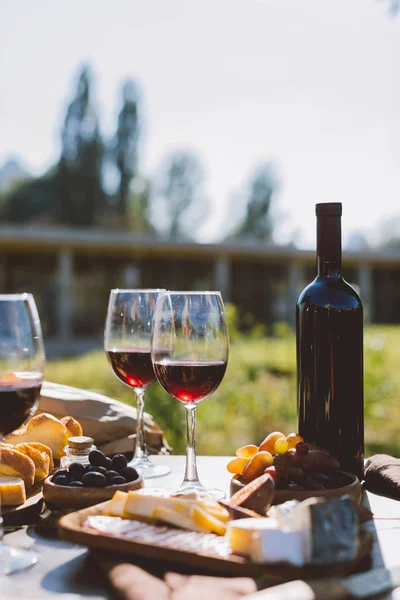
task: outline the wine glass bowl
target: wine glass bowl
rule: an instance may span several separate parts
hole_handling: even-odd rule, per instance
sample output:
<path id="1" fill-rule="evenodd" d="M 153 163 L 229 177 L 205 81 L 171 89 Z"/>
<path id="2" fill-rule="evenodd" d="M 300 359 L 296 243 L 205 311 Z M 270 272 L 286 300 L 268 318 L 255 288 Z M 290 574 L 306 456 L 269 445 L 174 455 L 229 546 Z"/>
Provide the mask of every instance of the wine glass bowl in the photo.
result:
<path id="1" fill-rule="evenodd" d="M 129 462 L 129 466 L 136 468 L 145 479 L 165 475 L 170 472 L 170 468 L 162 465 L 154 465 L 149 458 L 145 439 L 144 424 L 144 393 L 149 386 L 156 381 L 150 354 L 150 340 L 153 315 L 157 297 L 160 289 L 136 290 L 111 289 L 105 327 L 104 346 L 107 358 L 116 377 L 122 382 L 133 390 L 136 396 L 137 419 L 136 434 L 136 441 L 133 459 Z"/>
<path id="2" fill-rule="evenodd" d="M 40 321 L 34 299 L 30 293 L 18 294 L 0 295 L 0 443 L 4 436 L 18 428 L 35 413 L 39 399 L 44 370 L 45 356 Z M 8 546 L 2 542 L 3 535 L 2 520 L 0 514 L 0 573 L 9 574 L 29 567 L 37 562 L 37 556 L 33 552 Z"/>
<path id="3" fill-rule="evenodd" d="M 195 426 L 196 408 L 199 403 L 213 394 L 220 384 L 226 371 L 229 349 L 229 339 L 224 306 L 220 292 L 170 292 L 159 294 L 154 316 L 151 346 L 151 356 L 156 377 L 164 389 L 183 404 L 186 410 L 187 436 L 186 465 L 185 477 L 177 493 L 190 493 L 198 491 L 207 491 L 199 481 L 196 464 L 195 447 Z M 214 489 L 214 495 L 222 496 L 221 492 Z"/>

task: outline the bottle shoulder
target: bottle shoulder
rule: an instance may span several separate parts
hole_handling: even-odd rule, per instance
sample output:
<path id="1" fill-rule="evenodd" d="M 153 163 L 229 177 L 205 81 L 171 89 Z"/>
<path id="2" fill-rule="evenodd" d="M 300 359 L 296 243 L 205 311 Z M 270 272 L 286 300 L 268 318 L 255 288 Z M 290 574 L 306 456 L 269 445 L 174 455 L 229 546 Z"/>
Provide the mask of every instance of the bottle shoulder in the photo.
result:
<path id="1" fill-rule="evenodd" d="M 360 297 L 354 288 L 340 276 L 329 276 L 319 277 L 317 276 L 300 294 L 297 304 L 298 306 L 307 305 L 315 305 L 323 307 L 354 309 L 358 309 L 362 310 L 362 303 Z"/>

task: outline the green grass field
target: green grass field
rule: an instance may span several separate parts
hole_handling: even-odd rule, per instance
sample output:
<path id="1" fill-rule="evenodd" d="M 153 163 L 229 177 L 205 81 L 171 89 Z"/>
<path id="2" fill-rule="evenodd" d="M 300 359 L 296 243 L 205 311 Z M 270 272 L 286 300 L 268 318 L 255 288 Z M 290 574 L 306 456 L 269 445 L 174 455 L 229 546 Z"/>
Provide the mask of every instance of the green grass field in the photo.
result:
<path id="1" fill-rule="evenodd" d="M 276 326 L 274 336 L 264 337 L 255 330 L 249 335 L 240 335 L 234 325 L 235 313 L 231 308 L 231 347 L 228 367 L 224 380 L 215 394 L 198 406 L 197 448 L 198 454 L 212 454 L 231 455 L 238 446 L 250 443 L 259 444 L 268 432 L 279 430 L 288 433 L 296 429 L 296 394 L 295 335 L 283 324 Z M 398 404 L 400 397 L 400 326 L 367 326 L 364 333 L 365 395 L 365 438 L 367 455 L 381 451 L 400 455 L 400 420 Z M 76 358 L 47 362 L 46 375 L 47 380 L 97 391 L 127 403 L 134 402 L 133 392 L 119 381 L 112 372 L 102 351 L 90 353 Z M 184 408 L 156 383 L 146 392 L 146 410 L 151 413 L 164 431 L 175 453 L 183 453 L 185 446 L 185 431 Z"/>

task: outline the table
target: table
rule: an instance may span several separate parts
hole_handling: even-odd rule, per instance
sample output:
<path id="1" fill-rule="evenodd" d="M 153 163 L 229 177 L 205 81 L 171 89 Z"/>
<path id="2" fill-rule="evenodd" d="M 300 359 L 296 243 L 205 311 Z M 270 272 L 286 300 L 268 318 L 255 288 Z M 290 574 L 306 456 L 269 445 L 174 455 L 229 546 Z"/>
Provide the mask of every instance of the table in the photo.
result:
<path id="1" fill-rule="evenodd" d="M 7 576 L 0 576 L 0 599 L 5 600 L 14 600 L 19 597 L 28 600 L 45 600 L 50 598 L 62 600 L 77 600 L 83 598 L 94 600 L 111 600 L 114 596 L 103 574 L 90 561 L 90 554 L 87 548 L 40 534 L 32 526 L 6 535 L 6 541 L 19 546 L 30 547 L 34 546 L 39 554 L 39 563 L 27 571 Z M 365 492 L 364 503 L 373 510 L 376 520 L 365 525 L 374 535 L 374 545 L 371 560 L 371 567 L 394 566 L 400 563 L 400 502 Z M 230 457 L 198 456 L 199 475 L 203 484 L 207 487 L 222 488 L 228 494 L 230 475 L 225 468 Z M 157 464 L 167 464 L 172 468 L 169 475 L 155 479 L 147 480 L 146 487 L 156 487 L 175 490 L 182 481 L 184 469 L 184 456 L 153 456 L 152 460 Z M 384 596 L 385 600 L 400 600 L 400 587 L 397 590 Z"/>

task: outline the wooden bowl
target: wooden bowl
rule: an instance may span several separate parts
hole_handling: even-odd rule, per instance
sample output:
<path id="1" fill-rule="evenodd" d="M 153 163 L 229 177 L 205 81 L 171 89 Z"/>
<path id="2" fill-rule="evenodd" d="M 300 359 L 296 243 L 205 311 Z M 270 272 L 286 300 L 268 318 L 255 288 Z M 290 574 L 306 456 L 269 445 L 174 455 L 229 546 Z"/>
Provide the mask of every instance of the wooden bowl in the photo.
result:
<path id="1" fill-rule="evenodd" d="M 43 488 L 43 497 L 47 507 L 51 510 L 70 508 L 79 509 L 88 507 L 111 499 L 116 491 L 121 491 L 126 492 L 144 487 L 144 481 L 141 475 L 135 481 L 117 485 L 112 485 L 102 488 L 80 487 L 72 487 L 57 485 L 51 481 L 52 475 L 44 479 Z"/>
<path id="2" fill-rule="evenodd" d="M 349 495 L 359 505 L 362 497 L 362 488 L 360 482 L 356 476 L 350 473 L 343 471 L 338 471 L 336 476 L 340 477 L 342 485 L 332 489 L 308 491 L 275 490 L 274 495 L 273 504 L 279 504 L 291 500 L 297 500 L 302 501 L 311 497 L 338 497 L 344 495 Z M 231 479 L 230 488 L 231 495 L 243 488 L 246 484 L 243 480 L 240 475 L 236 475 Z M 257 507 L 252 507 L 249 502 L 246 507 L 257 511 Z"/>

